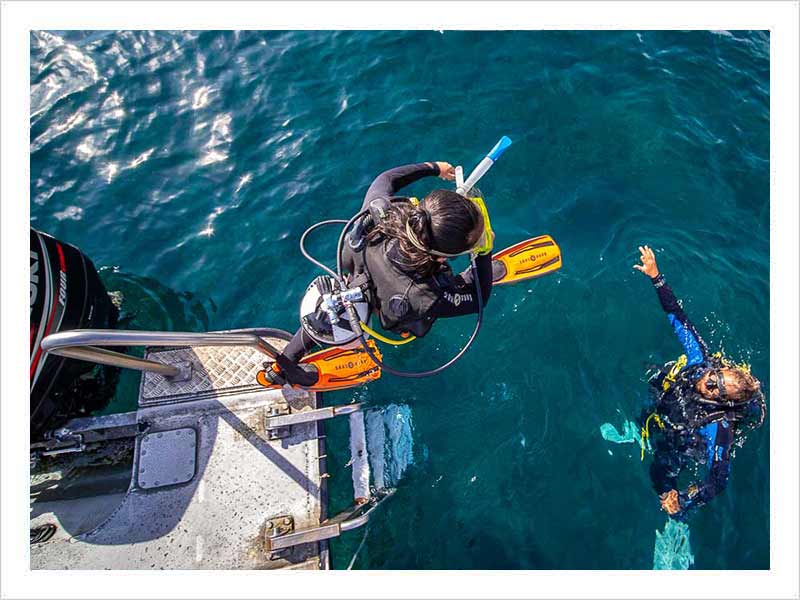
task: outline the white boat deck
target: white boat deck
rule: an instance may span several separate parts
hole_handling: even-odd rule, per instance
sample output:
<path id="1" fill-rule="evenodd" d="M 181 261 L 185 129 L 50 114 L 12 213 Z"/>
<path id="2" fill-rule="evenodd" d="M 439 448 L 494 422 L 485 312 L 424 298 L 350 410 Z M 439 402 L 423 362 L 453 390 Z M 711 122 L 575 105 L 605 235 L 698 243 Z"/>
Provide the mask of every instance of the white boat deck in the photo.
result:
<path id="1" fill-rule="evenodd" d="M 316 394 L 291 390 L 266 390 L 254 382 L 265 356 L 251 347 L 205 347 L 162 349 L 148 352 L 147 358 L 171 364 L 192 363 L 192 378 L 178 383 L 153 373 L 143 374 L 135 420 L 142 431 L 135 436 L 132 448 L 131 478 L 127 491 L 75 498 L 53 496 L 32 503 L 31 527 L 46 523 L 58 523 L 58 532 L 49 542 L 31 545 L 31 569 L 328 569 L 327 542 L 315 540 L 271 553 L 267 539 L 274 533 L 318 527 L 326 518 L 324 438 L 321 422 L 292 423 L 287 436 L 274 440 L 267 430 L 267 418 L 278 413 L 296 414 L 318 408 Z M 278 349 L 286 343 L 281 339 L 267 338 Z"/>

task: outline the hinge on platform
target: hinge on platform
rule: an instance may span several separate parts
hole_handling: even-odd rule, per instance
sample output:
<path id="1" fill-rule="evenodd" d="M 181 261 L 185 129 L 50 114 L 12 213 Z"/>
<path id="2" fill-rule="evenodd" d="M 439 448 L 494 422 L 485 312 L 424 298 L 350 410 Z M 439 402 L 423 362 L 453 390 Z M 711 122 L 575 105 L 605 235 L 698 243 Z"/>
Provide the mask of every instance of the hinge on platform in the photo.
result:
<path id="1" fill-rule="evenodd" d="M 281 403 L 277 404 L 274 404 L 266 409 L 266 428 L 267 439 L 271 441 L 288 437 L 291 432 L 291 426 L 288 425 L 269 427 L 270 418 L 278 416 L 288 415 L 290 411 L 288 403 Z"/>
<path id="2" fill-rule="evenodd" d="M 70 453 L 83 452 L 86 447 L 83 441 L 83 434 L 73 433 L 63 429 L 54 432 L 54 437 L 58 446 L 51 449 L 42 450 L 40 453 L 41 456 L 53 456 Z"/>
<path id="3" fill-rule="evenodd" d="M 294 521 L 292 516 L 285 515 L 271 518 L 265 524 L 265 548 L 269 549 L 271 547 L 269 541 L 270 539 L 285 535 L 294 531 Z M 273 550 L 268 551 L 268 560 L 274 560 L 281 558 L 287 549 Z"/>
<path id="4" fill-rule="evenodd" d="M 178 369 L 179 373 L 173 377 L 170 378 L 170 381 L 175 382 L 182 382 L 192 380 L 194 366 L 191 361 L 181 361 L 173 364 Z"/>

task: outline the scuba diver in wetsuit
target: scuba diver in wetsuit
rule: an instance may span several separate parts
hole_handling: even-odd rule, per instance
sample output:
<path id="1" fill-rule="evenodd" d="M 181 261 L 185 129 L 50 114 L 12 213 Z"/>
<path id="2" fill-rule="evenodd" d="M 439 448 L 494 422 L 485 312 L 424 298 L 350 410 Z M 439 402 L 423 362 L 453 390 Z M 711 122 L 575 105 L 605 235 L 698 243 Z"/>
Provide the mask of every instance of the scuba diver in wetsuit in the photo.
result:
<path id="1" fill-rule="evenodd" d="M 738 445 L 747 431 L 761 425 L 765 419 L 766 405 L 759 381 L 750 374 L 749 367 L 734 364 L 719 353 L 710 355 L 707 346 L 685 314 L 678 300 L 659 272 L 653 251 L 647 246 L 639 247 L 641 264 L 633 267 L 651 278 L 661 304 L 685 352 L 678 360 L 668 364 L 649 381 L 656 395 L 654 407 L 641 413 L 643 445 L 654 420 L 653 431 L 659 432 L 649 476 L 663 508 L 672 518 L 683 519 L 689 510 L 703 505 L 725 489 L 730 471 L 731 454 L 734 441 Z M 704 463 L 708 471 L 705 481 L 691 484 L 684 490 L 678 490 L 678 477 L 684 468 L 694 468 Z"/>
<path id="2" fill-rule="evenodd" d="M 485 234 L 484 219 L 480 208 L 471 200 L 455 192 L 441 189 L 434 190 L 419 202 L 412 198 L 395 197 L 399 190 L 424 177 L 437 176 L 448 181 L 455 178 L 454 166 L 446 162 L 428 162 L 397 167 L 380 174 L 371 184 L 363 201 L 362 210 L 369 209 L 369 215 L 364 217 L 360 229 L 361 241 L 351 238 L 344 251 L 343 266 L 350 275 L 348 285 L 362 287 L 373 312 L 377 314 L 384 329 L 406 336 L 422 337 L 428 332 L 437 318 L 461 316 L 478 312 L 479 308 L 471 269 L 455 276 L 447 263 L 446 258 L 474 252 L 478 254 L 475 260 L 483 306 L 488 302 L 492 285 L 492 233 Z M 274 362 L 266 367 L 266 380 L 274 384 L 291 384 L 309 388 L 318 381 L 318 372 L 313 365 L 298 362 L 318 343 L 301 327 Z M 315 320 L 312 316 L 312 326 L 321 328 L 330 327 L 319 308 Z M 314 281 L 323 289 L 329 280 L 323 276 Z"/>

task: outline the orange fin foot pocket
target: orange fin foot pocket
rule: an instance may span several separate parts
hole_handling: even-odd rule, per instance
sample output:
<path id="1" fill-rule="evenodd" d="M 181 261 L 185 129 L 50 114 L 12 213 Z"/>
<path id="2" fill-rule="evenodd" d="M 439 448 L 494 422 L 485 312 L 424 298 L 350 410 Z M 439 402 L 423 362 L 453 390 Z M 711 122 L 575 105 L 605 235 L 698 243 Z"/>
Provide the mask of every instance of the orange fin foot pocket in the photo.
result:
<path id="1" fill-rule="evenodd" d="M 362 347 L 347 349 L 335 347 L 321 350 L 302 358 L 301 363 L 310 364 L 317 368 L 319 375 L 317 383 L 305 389 L 322 392 L 355 387 L 377 379 L 382 375 L 380 369 Z M 270 389 L 281 389 L 281 385 L 272 383 L 267 379 L 265 369 L 257 373 L 256 379 L 259 384 Z M 382 356 L 374 341 L 369 339 L 367 344 L 380 361 Z M 291 386 L 297 388 L 302 386 Z"/>
<path id="2" fill-rule="evenodd" d="M 543 276 L 554 272 L 561 268 L 562 262 L 560 249 L 551 236 L 544 235 L 520 242 L 493 255 L 493 285 L 507 284 Z"/>
<path id="3" fill-rule="evenodd" d="M 319 370 L 319 378 L 318 383 L 308 389 L 315 391 L 323 391 L 355 387 L 379 378 L 382 374 L 379 368 L 364 349 L 360 346 L 354 349 L 328 348 L 304 357 L 301 362 L 312 364 Z M 382 356 L 374 341 L 370 339 L 367 344 L 378 359 L 382 361 Z"/>

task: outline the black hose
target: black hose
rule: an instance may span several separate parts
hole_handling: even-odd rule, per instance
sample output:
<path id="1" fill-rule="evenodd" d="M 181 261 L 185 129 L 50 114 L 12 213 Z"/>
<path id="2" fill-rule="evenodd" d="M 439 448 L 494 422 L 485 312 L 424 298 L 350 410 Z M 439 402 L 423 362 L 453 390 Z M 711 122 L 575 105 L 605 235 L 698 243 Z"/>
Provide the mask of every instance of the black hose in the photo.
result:
<path id="1" fill-rule="evenodd" d="M 363 331 L 361 328 L 356 310 L 352 305 L 348 306 L 351 327 L 357 330 L 358 337 L 364 349 L 370 357 L 372 361 L 382 369 L 391 374 L 396 376 L 410 378 L 422 378 L 434 375 L 443 371 L 460 359 L 469 348 L 478 334 L 482 323 L 483 301 L 480 293 L 479 282 L 477 275 L 477 269 L 474 264 L 473 258 L 473 276 L 476 282 L 478 297 L 477 301 L 479 310 L 475 327 L 470 337 L 467 342 L 458 353 L 445 363 L 431 370 L 417 372 L 405 371 L 401 371 L 388 366 L 380 360 L 366 342 Z"/>
<path id="2" fill-rule="evenodd" d="M 328 273 L 342 285 L 342 290 L 344 286 L 342 279 L 338 274 L 321 262 L 315 259 L 305 248 L 305 240 L 308 234 L 314 230 L 324 225 L 350 223 L 346 220 L 340 219 L 333 219 L 316 223 L 305 230 L 300 239 L 300 246 L 301 252 L 308 260 Z M 341 274 L 341 269 L 337 259 L 337 269 Z"/>

